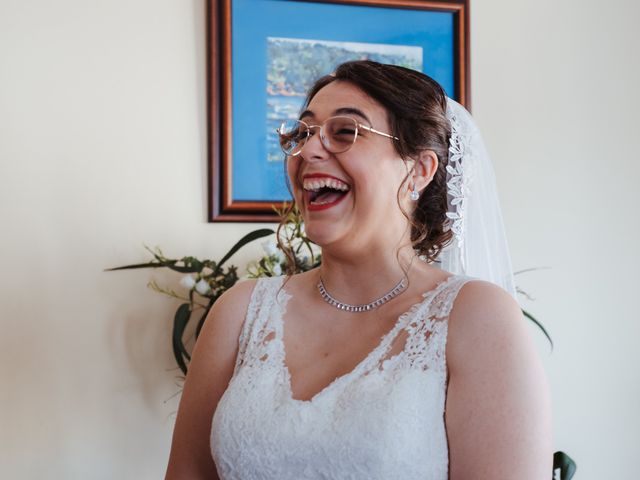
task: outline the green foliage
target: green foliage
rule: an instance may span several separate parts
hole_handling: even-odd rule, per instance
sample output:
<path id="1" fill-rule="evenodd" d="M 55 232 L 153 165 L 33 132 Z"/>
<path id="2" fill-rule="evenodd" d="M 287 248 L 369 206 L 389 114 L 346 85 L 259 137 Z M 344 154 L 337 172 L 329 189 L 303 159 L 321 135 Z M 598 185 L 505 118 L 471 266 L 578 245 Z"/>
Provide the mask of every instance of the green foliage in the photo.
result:
<path id="1" fill-rule="evenodd" d="M 552 350 L 553 350 L 554 345 L 551 337 L 542 323 L 538 320 L 529 312 L 524 309 L 521 309 L 524 317 L 530 320 L 537 327 L 538 327 L 543 334 L 549 342 Z M 516 288 L 517 293 L 525 297 L 530 300 L 534 300 L 527 292 L 523 290 L 519 287 Z M 524 273 L 540 269 L 541 268 L 530 268 L 528 269 L 522 270 L 514 272 L 514 276 Z"/>
<path id="2" fill-rule="evenodd" d="M 527 311 L 523 309 L 522 308 L 523 315 L 535 324 L 542 332 L 545 336 L 549 342 L 551 346 L 551 349 L 553 349 L 553 342 L 549 334 L 541 322 L 539 321 L 534 317 Z"/>
<path id="3" fill-rule="evenodd" d="M 168 268 L 184 275 L 180 283 L 184 287 L 188 289 L 188 296 L 180 295 L 171 289 L 160 286 L 154 281 L 148 283 L 148 287 L 158 292 L 183 301 L 178 308 L 174 316 L 172 336 L 172 348 L 176 362 L 181 371 L 186 375 L 190 358 L 190 353 L 185 342 L 185 333 L 190 325 L 195 324 L 195 338 L 199 334 L 209 311 L 218 298 L 238 281 L 237 267 L 233 265 L 223 268 L 227 261 L 244 246 L 254 241 L 276 234 L 273 229 L 257 229 L 245 235 L 218 262 L 206 259 L 202 260 L 192 256 L 186 256 L 179 259 L 167 258 L 159 248 L 151 249 L 145 246 L 155 260 L 148 262 L 105 269 L 109 271 L 148 268 Z M 264 243 L 265 255 L 260 259 L 250 264 L 248 268 L 248 277 L 253 278 L 265 276 L 276 276 L 288 272 L 298 273 L 320 265 L 320 256 L 304 233 L 304 229 L 300 212 L 294 208 L 286 217 L 286 222 L 280 233 L 280 242 L 273 241 Z M 276 210 L 281 216 L 285 215 L 286 209 L 281 211 Z"/>
<path id="4" fill-rule="evenodd" d="M 287 273 L 297 273 L 307 271 L 320 265 L 321 261 L 321 254 L 305 234 L 302 216 L 296 206 L 290 213 L 286 208 L 280 210 L 273 208 L 280 217 L 284 217 L 283 226 L 279 233 L 280 243 L 276 239 L 262 244 L 266 255 L 260 259 L 249 263 L 247 270 L 249 278 L 270 277 L 277 276 Z"/>
<path id="5" fill-rule="evenodd" d="M 189 290 L 188 297 L 181 296 L 171 289 L 164 288 L 152 281 L 147 285 L 154 290 L 169 296 L 185 301 L 178 308 L 174 317 L 172 340 L 173 353 L 178 366 L 185 375 L 187 371 L 190 354 L 184 342 L 185 332 L 196 310 L 202 309 L 196 325 L 195 336 L 199 334 L 205 319 L 211 307 L 220 296 L 238 281 L 237 267 L 230 265 L 225 270 L 224 265 L 228 259 L 244 246 L 258 239 L 275 234 L 272 229 L 259 229 L 249 233 L 239 240 L 219 262 L 211 260 L 201 260 L 192 256 L 186 256 L 179 259 L 167 258 L 157 246 L 154 250 L 144 246 L 153 256 L 155 260 L 147 263 L 128 265 L 107 269 L 106 271 L 146 268 L 156 268 L 165 267 L 185 275 L 180 283 Z"/>
<path id="6" fill-rule="evenodd" d="M 559 472 L 559 477 L 557 477 L 558 480 L 571 480 L 574 475 L 577 468 L 576 464 L 571 457 L 562 451 L 558 451 L 554 453 L 553 464 L 553 470 L 555 475 L 557 469 Z M 554 476 L 554 480 L 556 480 L 556 477 Z"/>

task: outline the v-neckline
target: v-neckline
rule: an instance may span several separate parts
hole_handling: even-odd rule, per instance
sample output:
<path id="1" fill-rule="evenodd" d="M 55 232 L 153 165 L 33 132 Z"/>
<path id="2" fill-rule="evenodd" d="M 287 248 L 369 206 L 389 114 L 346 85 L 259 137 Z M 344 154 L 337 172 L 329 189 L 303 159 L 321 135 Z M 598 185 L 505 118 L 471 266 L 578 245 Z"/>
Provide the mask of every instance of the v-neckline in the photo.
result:
<path id="1" fill-rule="evenodd" d="M 316 402 L 339 384 L 345 383 L 365 368 L 380 351 L 384 350 L 382 354 L 386 353 L 390 339 L 394 338 L 403 325 L 425 305 L 430 303 L 439 291 L 458 275 L 452 274 L 437 282 L 435 286 L 422 294 L 423 299 L 411 306 L 405 311 L 399 315 L 392 328 L 386 333 L 382 335 L 379 343 L 360 361 L 349 371 L 338 376 L 309 399 L 297 399 L 293 397 L 291 373 L 286 362 L 287 355 L 284 340 L 284 318 L 286 307 L 291 295 L 281 287 L 280 291 L 284 294 L 275 317 L 276 325 L 275 340 L 279 345 L 280 368 L 284 374 L 288 399 L 297 404 L 312 404 Z"/>

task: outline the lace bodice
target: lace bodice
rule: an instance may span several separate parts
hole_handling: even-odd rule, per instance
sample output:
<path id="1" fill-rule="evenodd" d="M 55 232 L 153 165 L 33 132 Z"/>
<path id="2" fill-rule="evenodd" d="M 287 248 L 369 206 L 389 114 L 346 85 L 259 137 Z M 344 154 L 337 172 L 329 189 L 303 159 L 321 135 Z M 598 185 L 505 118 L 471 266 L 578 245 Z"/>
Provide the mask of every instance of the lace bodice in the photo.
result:
<path id="1" fill-rule="evenodd" d="M 447 373 L 445 355 L 448 316 L 458 291 L 472 277 L 452 275 L 423 295 L 424 299 L 399 317 L 393 329 L 383 336 L 379 345 L 349 373 L 339 377 L 308 401 L 294 399 L 291 390 L 291 378 L 285 363 L 282 321 L 289 295 L 282 286 L 282 277 L 259 279 L 254 288 L 239 341 L 239 350 L 233 376 L 215 411 L 211 432 L 211 450 L 221 480 L 275 479 L 279 480 L 328 479 L 401 479 L 446 480 L 448 476 L 448 450 L 444 419 Z"/>

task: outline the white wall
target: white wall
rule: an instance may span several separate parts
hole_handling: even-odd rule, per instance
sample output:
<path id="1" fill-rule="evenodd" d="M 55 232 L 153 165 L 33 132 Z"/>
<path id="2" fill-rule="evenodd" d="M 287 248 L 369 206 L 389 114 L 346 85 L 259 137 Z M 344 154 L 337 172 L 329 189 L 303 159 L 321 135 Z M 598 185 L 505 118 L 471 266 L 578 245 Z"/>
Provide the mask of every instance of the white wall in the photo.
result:
<path id="1" fill-rule="evenodd" d="M 640 174 L 640 156 L 638 148 L 640 64 L 638 57 L 640 34 L 637 27 L 640 10 L 637 2 L 621 0 L 609 1 L 474 1 L 472 24 L 474 110 L 495 160 L 515 269 L 544 266 L 552 268 L 521 275 L 518 283 L 538 299 L 526 305 L 548 326 L 556 347 L 550 356 L 544 342 L 540 341 L 553 391 L 557 448 L 569 452 L 578 463 L 577 479 L 630 479 L 639 477 L 636 461 L 640 445 L 640 357 L 637 344 L 640 333 L 636 303 L 640 260 L 637 239 L 640 229 L 638 178 Z"/>
<path id="2" fill-rule="evenodd" d="M 207 224 L 204 0 L 22 1 L 0 0 L 0 319 L 0 475 L 4 478 L 160 478 L 165 467 L 178 397 L 168 333 L 176 303 L 144 288 L 150 278 L 175 286 L 176 276 L 158 271 L 103 272 L 103 268 L 148 260 L 143 244 L 160 245 L 169 256 L 195 255 L 217 259 L 242 234 L 257 225 Z M 578 2 L 476 0 L 472 5 L 472 107 L 494 157 L 515 268 L 552 267 L 520 276 L 518 283 L 538 299 L 525 305 L 547 325 L 557 345 L 552 355 L 540 334 L 535 333 L 553 387 L 557 448 L 567 450 L 579 464 L 578 479 L 633 478 L 640 434 L 638 354 L 633 344 L 640 335 L 634 301 L 639 258 L 634 247 L 640 228 L 637 214 L 639 165 L 635 113 L 640 105 L 637 53 L 640 37 L 633 25 L 640 11 L 632 1 Z M 258 251 L 250 249 L 235 259 L 242 265 Z"/>

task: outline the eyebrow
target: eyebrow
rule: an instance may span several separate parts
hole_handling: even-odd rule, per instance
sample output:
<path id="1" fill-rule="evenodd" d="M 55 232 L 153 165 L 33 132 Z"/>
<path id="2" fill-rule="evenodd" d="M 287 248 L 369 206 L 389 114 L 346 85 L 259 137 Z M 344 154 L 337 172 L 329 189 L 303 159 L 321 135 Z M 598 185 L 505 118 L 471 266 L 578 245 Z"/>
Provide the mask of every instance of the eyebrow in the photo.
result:
<path id="1" fill-rule="evenodd" d="M 364 112 L 359 109 L 352 107 L 342 107 L 333 111 L 332 114 L 333 116 L 337 115 L 341 115 L 348 114 L 359 116 L 371 125 L 371 122 Z M 314 113 L 310 110 L 306 109 L 308 110 L 303 111 L 299 118 L 301 120 L 306 117 L 315 117 Z"/>

